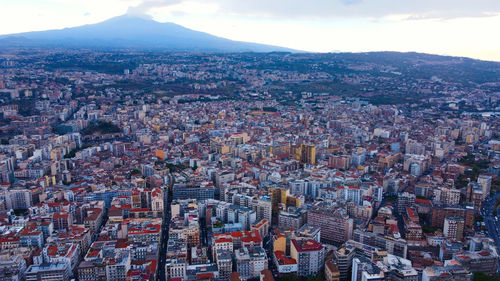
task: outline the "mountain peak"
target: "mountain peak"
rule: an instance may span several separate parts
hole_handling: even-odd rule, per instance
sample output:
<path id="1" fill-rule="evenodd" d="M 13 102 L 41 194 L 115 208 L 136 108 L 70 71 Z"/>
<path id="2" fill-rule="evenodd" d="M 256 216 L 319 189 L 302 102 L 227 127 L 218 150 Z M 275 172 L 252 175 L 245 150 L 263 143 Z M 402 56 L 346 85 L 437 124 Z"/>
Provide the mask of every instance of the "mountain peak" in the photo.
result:
<path id="1" fill-rule="evenodd" d="M 99 23 L 57 30 L 24 33 L 0 36 L 0 48 L 18 47 L 37 48 L 50 48 L 54 47 L 112 49 L 140 49 L 197 52 L 261 52 L 284 51 L 289 52 L 294 50 L 279 47 L 245 42 L 233 41 L 183 27 L 174 23 L 160 23 L 145 15 L 124 14 Z"/>
<path id="2" fill-rule="evenodd" d="M 124 15 L 117 16 L 104 21 L 105 22 L 115 22 L 130 21 L 149 22 L 153 22 L 160 23 L 156 21 L 152 18 L 152 17 L 146 14 L 122 14 Z"/>

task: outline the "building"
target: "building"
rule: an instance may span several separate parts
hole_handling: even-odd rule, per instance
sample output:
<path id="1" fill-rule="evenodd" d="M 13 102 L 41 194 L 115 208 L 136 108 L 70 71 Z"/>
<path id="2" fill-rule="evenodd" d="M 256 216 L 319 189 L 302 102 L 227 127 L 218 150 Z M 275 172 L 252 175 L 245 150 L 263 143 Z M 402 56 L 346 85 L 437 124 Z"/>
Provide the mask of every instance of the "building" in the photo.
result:
<path id="1" fill-rule="evenodd" d="M 78 279 L 81 281 L 106 281 L 106 264 L 104 263 L 94 263 L 90 261 L 85 261 L 85 260 L 81 262 L 80 263 L 78 267 Z"/>
<path id="2" fill-rule="evenodd" d="M 385 281 L 385 275 L 383 271 L 371 260 L 365 257 L 361 256 L 362 257 L 354 257 L 352 264 L 352 268 L 351 281 Z"/>
<path id="3" fill-rule="evenodd" d="M 217 265 L 214 263 L 207 263 L 209 264 L 188 265 L 186 271 L 186 280 L 201 280 L 206 281 L 219 280 Z"/>
<path id="4" fill-rule="evenodd" d="M 355 249 L 354 247 L 350 245 L 346 245 L 334 251 L 334 260 L 337 266 L 338 271 L 339 271 L 341 281 L 342 280 L 346 280 L 348 279 L 348 275 L 351 269 L 352 265 L 352 261 L 355 255 Z"/>
<path id="5" fill-rule="evenodd" d="M 478 176 L 477 183 L 481 186 L 482 192 L 484 197 L 482 199 L 484 200 L 490 194 L 492 181 L 492 176 L 483 174 Z"/>
<path id="6" fill-rule="evenodd" d="M 127 281 L 127 274 L 131 267 L 131 258 L 129 252 L 123 252 L 118 254 L 115 258 L 109 261 L 106 267 L 106 271 L 107 281 Z"/>
<path id="7" fill-rule="evenodd" d="M 31 265 L 26 271 L 26 281 L 55 281 L 53 280 L 62 281 L 70 281 L 70 269 L 68 265 L 64 263 L 60 262 L 61 263 L 46 263 L 38 265 Z"/>
<path id="8" fill-rule="evenodd" d="M 320 227 L 321 231 L 321 241 L 325 243 L 331 243 L 339 245 L 352 238 L 353 226 L 353 220 L 349 218 L 345 210 L 340 208 L 330 208 L 326 206 L 317 205 L 307 212 L 307 221 L 310 226 Z"/>
<path id="9" fill-rule="evenodd" d="M 301 208 L 294 208 L 290 207 L 288 212 L 284 211 L 280 211 L 279 213 L 278 222 L 278 227 L 283 230 L 291 229 L 291 228 L 295 229 L 299 229 L 300 227 L 306 223 L 307 217 L 307 211 Z"/>
<path id="10" fill-rule="evenodd" d="M 271 222 L 272 218 L 272 203 L 269 197 L 265 198 L 267 199 L 261 198 L 253 198 L 250 202 L 249 207 L 256 212 L 256 216 L 257 220 L 266 220 L 270 222 Z"/>
<path id="11" fill-rule="evenodd" d="M 35 247 L 39 248 L 43 247 L 44 243 L 43 235 L 42 231 L 40 231 L 35 227 L 26 227 L 21 231 L 19 244 L 23 247 Z"/>
<path id="12" fill-rule="evenodd" d="M 123 248 L 126 244 L 120 243 L 118 245 L 116 240 L 109 241 L 97 241 L 92 244 L 91 250 L 86 253 L 83 261 L 79 264 L 77 269 L 78 275 L 78 279 L 84 281 L 109 281 L 113 280 L 122 281 L 126 281 L 128 272 L 131 269 L 132 253 L 131 249 Z"/>
<path id="13" fill-rule="evenodd" d="M 261 237 L 265 237 L 268 235 L 270 226 L 269 223 L 270 222 L 266 219 L 264 219 L 259 221 L 255 224 L 251 225 L 250 230 L 253 231 L 258 231 Z"/>
<path id="14" fill-rule="evenodd" d="M 324 265 L 325 255 L 325 249 L 322 244 L 314 240 L 310 239 L 306 240 L 302 240 L 292 239 L 291 242 L 290 256 L 297 261 L 298 268 L 297 269 L 297 274 L 301 276 L 315 275 L 322 269 Z"/>
<path id="15" fill-rule="evenodd" d="M 439 266 L 430 266 L 425 268 L 422 272 L 422 281 L 473 281 L 473 274 L 463 267 L 455 265 L 456 266 L 447 266 L 443 267 Z"/>
<path id="16" fill-rule="evenodd" d="M 227 250 L 219 250 L 215 252 L 216 257 L 216 261 L 218 269 L 218 272 L 220 280 L 229 280 L 231 274 L 233 270 L 232 271 L 233 263 L 232 256 L 232 252 Z"/>
<path id="17" fill-rule="evenodd" d="M 79 227 L 74 225 L 69 228 L 69 231 L 62 231 L 52 236 L 48 240 L 48 242 L 67 243 L 75 243 L 79 245 L 80 250 L 83 254 L 87 253 L 91 243 L 91 236 L 89 228 Z"/>
<path id="18" fill-rule="evenodd" d="M 192 247 L 191 250 L 190 260 L 190 264 L 194 265 L 201 264 L 209 264 L 208 249 L 207 247 L 196 246 L 198 247 Z"/>
<path id="19" fill-rule="evenodd" d="M 431 214 L 431 226 L 441 228 L 444 226 L 444 221 L 446 217 L 457 217 L 464 218 L 464 227 L 471 229 L 474 224 L 474 208 L 468 206 L 464 207 L 458 206 L 452 206 L 440 204 L 433 203 Z"/>
<path id="20" fill-rule="evenodd" d="M 187 273 L 187 265 L 188 253 L 187 240 L 184 238 L 178 238 L 170 236 L 167 244 L 167 248 L 165 269 L 166 279 L 168 280 L 172 278 L 185 278 Z"/>
<path id="21" fill-rule="evenodd" d="M 459 204 L 461 195 L 461 193 L 459 189 L 443 187 L 441 187 L 433 190 L 434 200 L 435 201 L 450 205 L 455 205 Z"/>
<path id="22" fill-rule="evenodd" d="M 493 245 L 491 248 L 486 248 L 480 251 L 476 252 L 472 252 L 468 251 L 464 252 L 458 252 L 453 254 L 453 260 L 471 272 L 475 273 L 480 271 L 489 275 L 493 275 L 497 272 L 499 264 L 498 255 Z M 450 264 L 448 260 L 448 264 Z M 447 264 L 445 261 L 445 265 Z"/>
<path id="23" fill-rule="evenodd" d="M 290 257 L 286 256 L 285 252 L 280 250 L 275 249 L 273 252 L 273 260 L 278 272 L 282 274 L 293 273 L 297 273 L 298 269 L 298 265 L 296 260 Z"/>
<path id="24" fill-rule="evenodd" d="M 318 242 L 321 242 L 321 231 L 319 227 L 315 227 L 308 224 L 304 224 L 300 229 L 295 230 L 294 235 L 297 239 L 312 239 Z"/>
<path id="25" fill-rule="evenodd" d="M 12 208 L 13 209 L 27 209 L 32 206 L 32 198 L 31 194 L 29 190 L 20 190 L 14 189 L 16 190 L 10 190 L 9 193 L 10 200 L 7 202 L 11 202 L 11 206 L 7 206 L 8 209 Z"/>
<path id="26" fill-rule="evenodd" d="M 419 281 L 419 275 L 417 271 L 413 267 L 410 260 L 399 257 L 392 255 L 388 254 L 383 256 L 382 260 L 377 261 L 377 266 L 383 270 L 387 280 L 402 281 Z M 376 258 L 380 259 L 380 257 Z"/>
<path id="27" fill-rule="evenodd" d="M 407 207 L 412 207 L 415 202 L 416 196 L 407 192 L 405 192 L 400 194 L 399 193 L 397 200 L 397 212 L 401 214 L 405 212 Z"/>
<path id="28" fill-rule="evenodd" d="M 72 243 L 68 243 L 64 244 L 54 244 L 45 246 L 38 257 L 36 254 L 33 259 L 33 263 L 36 265 L 43 264 L 64 263 L 69 265 L 70 277 L 74 277 L 74 273 L 77 271 L 77 267 L 81 257 L 79 248 L 78 244 Z"/>
<path id="29" fill-rule="evenodd" d="M 54 227 L 55 230 L 68 230 L 71 225 L 72 227 L 73 223 L 73 219 L 71 213 L 67 212 L 55 212 L 57 213 L 53 213 L 52 220 Z"/>
<path id="30" fill-rule="evenodd" d="M 103 210 L 100 208 L 91 208 L 86 210 L 87 214 L 86 218 L 85 216 L 84 223 L 85 227 L 90 229 L 91 233 L 95 233 L 98 230 L 102 223 L 103 219 Z"/>
<path id="31" fill-rule="evenodd" d="M 189 186 L 185 184 L 175 184 L 173 188 L 173 200 L 184 199 L 194 199 L 201 200 L 212 199 L 214 198 L 215 190 L 213 186 L 202 187 L 200 186 Z"/>
<path id="32" fill-rule="evenodd" d="M 251 278 L 260 277 L 260 272 L 268 268 L 267 257 L 264 249 L 260 247 L 246 248 L 247 247 L 239 249 L 234 252 L 235 256 L 236 268 L 243 281 Z"/>
<path id="33" fill-rule="evenodd" d="M 455 217 L 449 217 L 445 218 L 443 230 L 443 235 L 447 238 L 452 239 L 458 241 L 462 241 L 464 232 L 464 220 L 463 218 Z"/>
<path id="34" fill-rule="evenodd" d="M 0 257 L 0 280 L 19 281 L 25 280 L 26 266 L 26 262 L 21 255 L 16 255 L 2 254 Z"/>
<path id="35" fill-rule="evenodd" d="M 278 221 L 280 209 L 280 204 L 282 204 L 286 206 L 287 198 L 290 194 L 290 190 L 289 189 L 281 188 L 271 188 L 270 192 L 271 192 L 272 214 L 272 225 L 274 225 L 278 224 Z"/>
<path id="36" fill-rule="evenodd" d="M 325 277 L 326 281 L 340 281 L 340 273 L 337 265 L 330 260 L 328 260 L 325 264 Z"/>
<path id="37" fill-rule="evenodd" d="M 262 239 L 259 232 L 256 230 L 252 231 L 238 231 L 227 233 L 223 233 L 215 234 L 213 238 L 213 250 L 215 251 L 220 249 L 233 251 L 233 249 L 238 249 L 242 247 L 252 247 L 257 246 L 262 247 Z"/>
<path id="38" fill-rule="evenodd" d="M 403 239 L 381 234 L 366 231 L 358 229 L 354 230 L 353 239 L 354 241 L 384 250 L 391 254 L 405 258 L 406 258 L 407 254 L 407 241 Z"/>
<path id="39" fill-rule="evenodd" d="M 301 162 L 306 164 L 315 165 L 316 163 L 316 148 L 314 144 L 301 144 L 300 149 L 301 154 L 301 158 L 300 160 Z"/>

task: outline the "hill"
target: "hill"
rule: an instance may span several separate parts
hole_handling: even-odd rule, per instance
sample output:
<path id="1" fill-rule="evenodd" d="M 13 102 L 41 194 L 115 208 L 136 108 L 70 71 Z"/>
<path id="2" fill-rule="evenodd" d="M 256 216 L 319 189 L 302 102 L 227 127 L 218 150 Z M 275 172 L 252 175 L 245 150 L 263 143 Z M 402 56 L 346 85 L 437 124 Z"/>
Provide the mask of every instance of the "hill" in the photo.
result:
<path id="1" fill-rule="evenodd" d="M 14 34 L 0 36 L 0 48 L 80 48 L 103 49 L 129 49 L 162 50 L 193 52 L 271 52 L 275 51 L 286 52 L 295 51 L 290 49 L 274 46 L 236 41 L 214 36 L 210 34 L 189 29 L 173 23 L 162 23 L 149 19 L 127 15 L 122 15 L 100 23 L 62 29 Z"/>

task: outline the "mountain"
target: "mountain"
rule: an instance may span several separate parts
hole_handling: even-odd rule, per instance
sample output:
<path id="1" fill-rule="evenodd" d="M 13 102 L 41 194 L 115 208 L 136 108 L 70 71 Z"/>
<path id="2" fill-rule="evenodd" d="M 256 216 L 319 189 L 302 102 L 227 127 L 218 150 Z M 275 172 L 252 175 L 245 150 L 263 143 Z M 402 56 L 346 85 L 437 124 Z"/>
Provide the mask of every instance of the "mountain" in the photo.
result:
<path id="1" fill-rule="evenodd" d="M 52 48 L 56 47 L 65 48 L 127 49 L 165 50 L 174 51 L 204 52 L 297 52 L 291 49 L 254 43 L 236 41 L 214 36 L 210 34 L 189 29 L 173 23 L 162 23 L 149 19 L 127 15 L 123 15 L 99 23 L 64 29 L 4 35 L 0 36 L 0 48 Z"/>

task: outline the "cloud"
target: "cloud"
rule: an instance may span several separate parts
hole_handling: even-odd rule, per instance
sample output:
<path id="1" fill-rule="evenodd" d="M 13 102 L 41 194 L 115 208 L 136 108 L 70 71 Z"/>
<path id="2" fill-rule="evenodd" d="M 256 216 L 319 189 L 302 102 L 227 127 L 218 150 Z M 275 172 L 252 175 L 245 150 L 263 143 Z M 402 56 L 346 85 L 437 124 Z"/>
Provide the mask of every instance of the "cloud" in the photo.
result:
<path id="1" fill-rule="evenodd" d="M 374 19 L 394 15 L 409 15 L 408 19 L 445 19 L 467 17 L 479 17 L 492 15 L 500 13 L 500 0 L 421 0 L 417 1 L 413 0 L 311 0 L 307 1 L 301 0 L 188 0 L 143 0 L 140 4 L 128 9 L 128 14 L 146 14 L 157 8 L 163 8 L 182 3 L 201 4 L 208 4 L 217 5 L 219 14 L 227 14 L 268 18 L 285 18 L 289 19 L 306 18 L 369 18 Z M 189 10 L 184 12 L 189 14 Z"/>
<path id="2" fill-rule="evenodd" d="M 407 16 L 404 20 L 418 20 L 437 19 L 446 20 L 450 19 L 463 18 L 469 18 L 488 17 L 492 17 L 500 15 L 500 12 L 496 12 L 478 11 L 456 12 L 438 13 L 434 11 L 432 12 L 423 13 L 417 14 L 412 14 Z"/>
<path id="3" fill-rule="evenodd" d="M 183 0 L 144 0 L 136 6 L 130 6 L 127 10 L 127 14 L 132 15 L 139 16 L 143 16 L 148 14 L 152 9 L 165 7 L 177 4 L 183 2 Z"/>
<path id="4" fill-rule="evenodd" d="M 350 5 L 357 4 L 362 2 L 362 0 L 342 0 L 340 1 L 346 5 Z"/>

